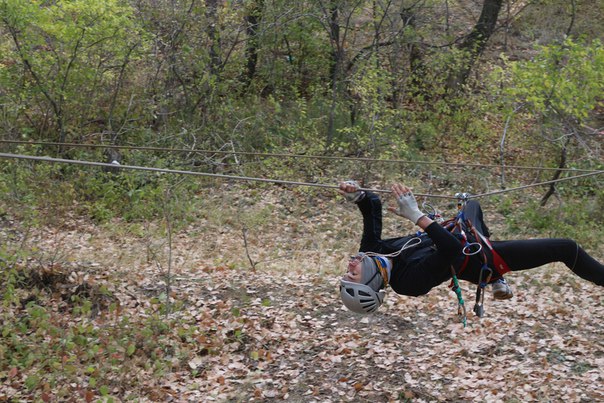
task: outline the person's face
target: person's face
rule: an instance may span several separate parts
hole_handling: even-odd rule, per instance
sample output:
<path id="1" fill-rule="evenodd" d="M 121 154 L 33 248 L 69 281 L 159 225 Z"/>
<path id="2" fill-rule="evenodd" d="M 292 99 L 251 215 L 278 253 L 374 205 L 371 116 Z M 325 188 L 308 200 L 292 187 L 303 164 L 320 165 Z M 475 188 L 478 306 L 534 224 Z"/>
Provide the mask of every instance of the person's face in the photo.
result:
<path id="1" fill-rule="evenodd" d="M 355 256 L 351 256 L 347 266 L 347 271 L 343 277 L 344 280 L 357 283 L 361 283 L 362 269 L 362 263 L 363 255 L 357 255 Z"/>

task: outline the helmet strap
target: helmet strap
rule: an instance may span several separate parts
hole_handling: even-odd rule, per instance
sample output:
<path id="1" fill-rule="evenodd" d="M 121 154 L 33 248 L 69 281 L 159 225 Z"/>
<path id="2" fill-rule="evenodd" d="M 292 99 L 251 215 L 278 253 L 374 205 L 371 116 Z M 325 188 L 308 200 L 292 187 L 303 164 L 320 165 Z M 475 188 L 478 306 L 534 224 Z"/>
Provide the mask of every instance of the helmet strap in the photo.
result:
<path id="1" fill-rule="evenodd" d="M 369 286 L 369 285 L 378 274 L 379 273 L 381 274 L 379 270 L 376 270 L 372 277 L 365 283 L 363 284 L 368 286 Z"/>
<path id="2" fill-rule="evenodd" d="M 369 285 L 377 275 L 378 273 L 381 275 L 383 282 L 383 287 L 381 288 L 386 288 L 388 285 L 388 274 L 387 269 L 383 264 L 381 259 L 373 257 L 367 256 L 368 258 L 373 260 L 376 264 L 378 270 L 376 270 L 374 274 L 364 285 Z"/>
<path id="3" fill-rule="evenodd" d="M 388 274 L 387 269 L 382 263 L 382 259 L 378 258 L 374 258 L 374 262 L 375 261 L 381 275 L 383 279 L 384 288 L 388 287 Z"/>

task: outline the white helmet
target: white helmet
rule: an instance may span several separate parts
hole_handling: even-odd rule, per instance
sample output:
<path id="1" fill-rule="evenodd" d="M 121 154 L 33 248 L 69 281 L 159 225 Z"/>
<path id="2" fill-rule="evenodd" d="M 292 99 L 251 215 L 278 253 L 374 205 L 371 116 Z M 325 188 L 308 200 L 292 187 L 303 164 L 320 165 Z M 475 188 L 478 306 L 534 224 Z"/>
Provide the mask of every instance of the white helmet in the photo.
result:
<path id="1" fill-rule="evenodd" d="M 367 285 L 344 280 L 340 280 L 340 294 L 343 304 L 350 310 L 357 313 L 366 314 L 375 312 L 382 303 L 385 297 L 385 291 L 383 290 L 375 291 Z"/>

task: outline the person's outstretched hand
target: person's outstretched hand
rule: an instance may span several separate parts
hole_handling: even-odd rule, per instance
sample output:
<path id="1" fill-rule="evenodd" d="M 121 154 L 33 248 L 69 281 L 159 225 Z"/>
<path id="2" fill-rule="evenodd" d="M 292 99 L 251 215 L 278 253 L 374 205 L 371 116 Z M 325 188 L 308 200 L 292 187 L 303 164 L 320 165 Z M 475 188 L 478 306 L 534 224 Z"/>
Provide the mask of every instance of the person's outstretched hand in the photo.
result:
<path id="1" fill-rule="evenodd" d="M 415 224 L 425 215 L 419 208 L 416 200 L 411 190 L 407 187 L 401 184 L 394 184 L 391 188 L 393 196 L 397 204 L 397 207 L 389 207 L 390 211 L 411 221 Z"/>
<path id="2" fill-rule="evenodd" d="M 349 201 L 353 202 L 357 202 L 361 200 L 364 196 L 366 192 L 359 190 L 360 186 L 357 182 L 352 180 L 348 180 L 339 184 L 339 192 Z"/>

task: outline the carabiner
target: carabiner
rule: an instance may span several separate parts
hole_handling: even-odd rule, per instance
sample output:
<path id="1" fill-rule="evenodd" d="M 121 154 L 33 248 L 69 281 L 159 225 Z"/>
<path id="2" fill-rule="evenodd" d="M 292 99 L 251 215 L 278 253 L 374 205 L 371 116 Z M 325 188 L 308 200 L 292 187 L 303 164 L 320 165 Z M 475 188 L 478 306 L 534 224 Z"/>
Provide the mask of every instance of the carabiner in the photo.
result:
<path id="1" fill-rule="evenodd" d="M 457 206 L 460 211 L 464 205 L 465 205 L 469 198 L 469 194 L 464 192 L 460 192 L 462 193 L 456 193 L 454 197 L 458 199 L 458 201 Z"/>
<path id="2" fill-rule="evenodd" d="M 467 256 L 470 256 L 475 255 L 482 251 L 482 246 L 481 244 L 477 242 L 472 242 L 474 243 L 469 243 L 462 249 L 462 253 Z M 472 252 L 472 248 L 476 248 L 476 250 Z"/>
<path id="3" fill-rule="evenodd" d="M 483 289 L 485 288 L 488 283 L 489 283 L 493 273 L 493 271 L 486 263 L 482 265 L 479 277 L 479 281 L 478 286 Z M 488 272 L 488 274 L 485 279 L 483 275 L 484 272 Z"/>
<path id="4" fill-rule="evenodd" d="M 439 223 L 445 222 L 441 214 L 437 211 L 435 207 L 430 204 L 426 202 L 422 202 L 422 212 L 423 212 L 431 219 Z"/>
<path id="5" fill-rule="evenodd" d="M 480 318 L 482 318 L 484 314 L 484 309 L 483 304 L 475 304 L 473 310 L 474 313 Z"/>

